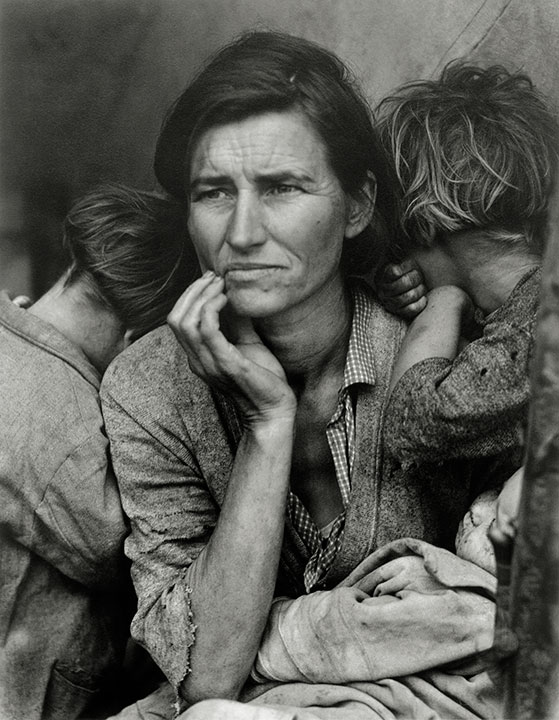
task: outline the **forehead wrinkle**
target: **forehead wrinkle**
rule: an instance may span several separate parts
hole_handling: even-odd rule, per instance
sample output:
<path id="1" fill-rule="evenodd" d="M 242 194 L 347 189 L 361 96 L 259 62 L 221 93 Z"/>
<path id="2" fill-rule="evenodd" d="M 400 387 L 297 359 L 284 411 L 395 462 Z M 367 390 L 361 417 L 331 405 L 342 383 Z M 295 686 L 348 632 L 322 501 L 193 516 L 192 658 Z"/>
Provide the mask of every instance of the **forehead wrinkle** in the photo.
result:
<path id="1" fill-rule="evenodd" d="M 287 122 L 287 133 L 281 131 L 280 127 L 271 125 L 255 127 L 254 117 L 246 121 L 211 129 L 202 137 L 194 154 L 191 177 L 198 175 L 220 177 L 241 172 L 252 179 L 265 179 L 271 176 L 295 176 L 311 180 L 318 179 L 319 159 L 327 161 L 326 152 L 322 142 L 308 122 L 302 122 L 303 118 L 297 117 L 298 122 Z M 293 125 L 298 125 L 300 130 L 305 130 L 307 142 L 302 142 L 301 135 L 293 132 Z"/>

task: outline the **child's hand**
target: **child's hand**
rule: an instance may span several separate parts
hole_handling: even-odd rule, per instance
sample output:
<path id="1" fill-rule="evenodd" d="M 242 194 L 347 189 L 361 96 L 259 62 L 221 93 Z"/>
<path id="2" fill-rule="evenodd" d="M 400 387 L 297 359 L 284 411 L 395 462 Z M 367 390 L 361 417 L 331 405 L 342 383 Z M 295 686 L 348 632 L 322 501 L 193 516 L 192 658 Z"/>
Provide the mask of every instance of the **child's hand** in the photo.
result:
<path id="1" fill-rule="evenodd" d="M 8 291 L 8 295 L 12 303 L 17 306 L 24 309 L 28 309 L 34 303 L 29 296 L 23 295 L 18 295 L 13 298 Z"/>
<path id="2" fill-rule="evenodd" d="M 497 499 L 496 512 L 496 518 L 488 533 L 490 539 L 493 545 L 498 565 L 498 579 L 501 584 L 506 585 L 510 582 L 510 569 L 515 538 L 517 531 L 517 523 L 524 472 L 524 468 L 520 468 L 506 482 Z"/>
<path id="3" fill-rule="evenodd" d="M 427 291 L 424 282 L 424 278 L 418 265 L 413 259 L 409 258 L 398 264 L 392 263 L 388 264 L 380 271 L 375 283 L 379 299 L 387 310 L 408 320 L 415 318 L 425 307 L 427 303 L 426 296 Z"/>

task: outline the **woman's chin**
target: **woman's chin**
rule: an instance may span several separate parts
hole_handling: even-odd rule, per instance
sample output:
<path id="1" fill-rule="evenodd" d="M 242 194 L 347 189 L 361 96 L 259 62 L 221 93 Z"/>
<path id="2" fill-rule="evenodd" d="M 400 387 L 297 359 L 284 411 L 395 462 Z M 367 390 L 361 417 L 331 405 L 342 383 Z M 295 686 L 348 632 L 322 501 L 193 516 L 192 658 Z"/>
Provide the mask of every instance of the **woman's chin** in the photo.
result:
<path id="1" fill-rule="evenodd" d="M 229 307 L 239 316 L 244 317 L 259 318 L 263 318 L 274 315 L 285 309 L 285 302 L 283 302 L 273 294 L 246 289 L 235 289 L 227 289 L 227 295 Z"/>

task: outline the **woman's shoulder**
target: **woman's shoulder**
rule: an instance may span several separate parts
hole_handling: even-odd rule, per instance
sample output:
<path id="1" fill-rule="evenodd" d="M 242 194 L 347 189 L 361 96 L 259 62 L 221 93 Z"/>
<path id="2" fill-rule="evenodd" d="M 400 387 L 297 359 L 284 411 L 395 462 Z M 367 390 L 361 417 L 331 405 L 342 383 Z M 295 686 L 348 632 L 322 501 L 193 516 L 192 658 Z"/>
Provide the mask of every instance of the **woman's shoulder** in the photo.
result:
<path id="1" fill-rule="evenodd" d="M 407 328 L 407 323 L 401 318 L 390 312 L 383 306 L 371 284 L 364 278 L 355 277 L 350 279 L 349 286 L 352 294 L 354 317 L 358 318 L 359 322 L 367 334 L 377 339 L 384 336 L 393 336 L 399 343 Z"/>
<path id="2" fill-rule="evenodd" d="M 175 397 L 180 387 L 181 393 L 200 397 L 200 393 L 207 392 L 207 386 L 190 369 L 186 355 L 168 326 L 162 326 L 147 334 L 133 343 L 115 358 L 105 373 L 101 389 L 102 396 L 110 395 L 118 401 L 140 397 L 153 398 L 159 402 L 167 396 Z"/>

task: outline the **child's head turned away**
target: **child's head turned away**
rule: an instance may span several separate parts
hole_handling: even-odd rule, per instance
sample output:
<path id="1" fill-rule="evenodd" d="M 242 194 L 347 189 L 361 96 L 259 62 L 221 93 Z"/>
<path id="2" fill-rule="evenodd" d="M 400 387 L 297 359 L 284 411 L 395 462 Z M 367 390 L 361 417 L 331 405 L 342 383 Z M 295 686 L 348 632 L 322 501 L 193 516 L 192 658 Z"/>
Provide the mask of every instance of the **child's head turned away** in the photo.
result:
<path id="1" fill-rule="evenodd" d="M 499 494 L 497 490 L 490 490 L 483 493 L 475 499 L 470 508 L 460 523 L 455 542 L 457 556 L 470 561 L 495 575 L 496 569 L 496 562 L 492 544 L 487 533 L 496 516 L 496 505 Z"/>
<path id="2" fill-rule="evenodd" d="M 401 187 L 401 208 L 402 250 L 406 254 L 416 248 L 431 247 L 439 238 L 467 231 L 483 231 L 489 238 L 512 247 L 519 243 L 536 253 L 541 253 L 548 201 L 556 166 L 558 127 L 556 117 L 544 98 L 525 74 L 507 72 L 502 66 L 493 66 L 486 69 L 455 61 L 446 66 L 439 80 L 410 83 L 382 102 L 379 108 L 381 128 L 385 145 L 394 158 L 395 168 Z"/>

